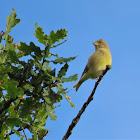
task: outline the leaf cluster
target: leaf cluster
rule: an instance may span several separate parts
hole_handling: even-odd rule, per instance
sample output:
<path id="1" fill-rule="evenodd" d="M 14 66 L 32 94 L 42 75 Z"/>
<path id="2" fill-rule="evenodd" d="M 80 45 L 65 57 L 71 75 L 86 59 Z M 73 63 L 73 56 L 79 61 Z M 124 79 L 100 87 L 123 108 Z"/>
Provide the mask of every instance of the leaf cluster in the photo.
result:
<path id="1" fill-rule="evenodd" d="M 59 57 L 58 54 L 52 54 L 52 48 L 56 48 L 68 40 L 64 38 L 67 36 L 67 31 L 64 29 L 57 30 L 55 33 L 52 29 L 49 35 L 45 34 L 42 28 L 35 24 L 35 32 L 34 34 L 40 43 L 44 45 L 44 49 L 36 45 L 31 41 L 29 45 L 22 41 L 18 44 L 14 43 L 14 38 L 8 34 L 11 32 L 11 28 L 21 21 L 15 17 L 17 16 L 13 8 L 12 14 L 7 17 L 7 21 L 6 32 L 0 34 L 0 42 L 5 42 L 2 44 L 0 44 L 0 139 L 10 139 L 10 134 L 15 134 L 20 136 L 22 140 L 25 136 L 22 132 L 24 129 L 28 129 L 32 135 L 32 140 L 41 139 L 50 131 L 44 128 L 47 119 L 56 120 L 57 116 L 55 114 L 55 108 L 60 106 L 56 106 L 64 97 L 69 101 L 71 106 L 75 106 L 71 102 L 67 97 L 66 92 L 67 94 L 66 88 L 63 87 L 63 83 L 68 82 L 77 81 L 77 74 L 67 77 L 66 76 L 69 67 L 68 63 L 77 57 L 68 57 L 70 58 Z M 59 72 L 56 72 L 57 63 L 61 66 Z M 56 68 L 51 68 L 53 64 Z"/>

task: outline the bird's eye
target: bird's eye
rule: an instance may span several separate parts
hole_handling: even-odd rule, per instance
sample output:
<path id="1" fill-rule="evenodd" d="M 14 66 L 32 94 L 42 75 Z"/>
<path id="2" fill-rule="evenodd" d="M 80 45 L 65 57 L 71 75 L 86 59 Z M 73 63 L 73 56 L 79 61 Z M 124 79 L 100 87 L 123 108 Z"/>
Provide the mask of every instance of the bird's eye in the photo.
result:
<path id="1" fill-rule="evenodd" d="M 101 41 L 97 42 L 100 43 L 101 43 Z"/>

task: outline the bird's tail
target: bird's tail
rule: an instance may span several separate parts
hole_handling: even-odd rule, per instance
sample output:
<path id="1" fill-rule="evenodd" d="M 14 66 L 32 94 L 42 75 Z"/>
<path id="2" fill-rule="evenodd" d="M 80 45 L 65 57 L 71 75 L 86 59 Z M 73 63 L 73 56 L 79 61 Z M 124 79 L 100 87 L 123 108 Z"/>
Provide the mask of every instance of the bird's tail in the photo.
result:
<path id="1" fill-rule="evenodd" d="M 76 89 L 76 92 L 78 90 L 82 83 L 82 82 L 79 81 L 72 87 Z"/>

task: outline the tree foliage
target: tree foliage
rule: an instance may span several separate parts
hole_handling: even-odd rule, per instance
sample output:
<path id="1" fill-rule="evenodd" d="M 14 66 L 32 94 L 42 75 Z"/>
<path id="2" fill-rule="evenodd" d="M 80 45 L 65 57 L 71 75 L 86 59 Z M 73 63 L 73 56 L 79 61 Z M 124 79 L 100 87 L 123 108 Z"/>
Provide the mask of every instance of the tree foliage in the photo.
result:
<path id="1" fill-rule="evenodd" d="M 57 120 L 54 109 L 59 106 L 54 105 L 59 102 L 64 98 L 69 102 L 71 106 L 75 106 L 71 102 L 67 97 L 66 92 L 67 94 L 66 88 L 63 87 L 63 83 L 77 80 L 77 74 L 67 77 L 66 76 L 67 71 L 69 67 L 68 63 L 77 57 L 73 57 L 65 58 L 61 57 L 57 54 L 52 54 L 52 48 L 54 49 L 67 41 L 68 40 L 64 38 L 67 36 L 67 31 L 64 29 L 57 30 L 55 33 L 52 29 L 49 35 L 45 34 L 42 28 L 35 24 L 35 32 L 34 34 L 38 41 L 44 45 L 44 50 L 40 47 L 35 45 L 32 41 L 29 45 L 22 41 L 18 44 L 14 43 L 14 39 L 9 34 L 14 26 L 20 22 L 20 19 L 16 19 L 16 15 L 14 8 L 11 15 L 7 17 L 7 21 L 6 32 L 1 32 L 0 37 L 0 100 L 0 139 L 10 139 L 9 135 L 14 134 L 18 135 L 22 139 L 27 136 L 23 133 L 25 129 L 28 129 L 32 135 L 32 140 L 42 139 L 49 132 L 44 127 L 49 116 L 50 120 Z M 56 65 L 58 64 L 62 65 L 58 73 L 57 74 L 56 69 L 57 68 L 52 69 L 52 65 L 58 66 Z M 26 59 L 26 61 L 22 60 Z"/>

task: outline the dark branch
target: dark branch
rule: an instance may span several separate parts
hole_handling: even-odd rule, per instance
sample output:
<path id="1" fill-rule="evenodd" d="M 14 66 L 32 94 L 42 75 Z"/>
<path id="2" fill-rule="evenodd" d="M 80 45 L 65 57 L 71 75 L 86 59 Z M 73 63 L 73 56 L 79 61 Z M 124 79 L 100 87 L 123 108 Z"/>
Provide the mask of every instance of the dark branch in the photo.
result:
<path id="1" fill-rule="evenodd" d="M 11 135 L 15 133 L 14 131 L 9 132 L 11 133 L 5 134 L 7 135 L 3 138 L 6 139 L 8 135 Z M 23 127 L 19 127 L 21 128 L 17 129 L 17 131 L 22 131 L 23 130 Z M 25 129 L 31 127 L 28 125 L 27 124 L 24 128 Z"/>
<path id="2" fill-rule="evenodd" d="M 62 140 L 67 140 L 68 138 L 72 133 L 73 128 L 74 128 L 80 119 L 80 118 L 82 114 L 85 110 L 88 105 L 93 99 L 94 94 L 98 85 L 101 81 L 103 77 L 107 72 L 110 68 L 111 70 L 111 65 L 107 65 L 105 70 L 104 70 L 102 75 L 100 76 L 98 80 L 95 84 L 94 89 L 93 89 L 91 94 L 88 99 L 83 105 L 76 117 L 72 120 L 72 122 L 69 127 L 67 131 Z"/>
<path id="3" fill-rule="evenodd" d="M 5 110 L 10 107 L 10 104 L 15 101 L 18 97 L 14 98 L 12 98 L 6 101 L 2 101 L 4 102 L 4 104 L 0 109 L 0 114 Z"/>
<path id="4" fill-rule="evenodd" d="M 26 140 L 28 140 L 27 136 L 25 132 L 24 128 L 22 128 L 23 130 L 24 135 Z"/>

